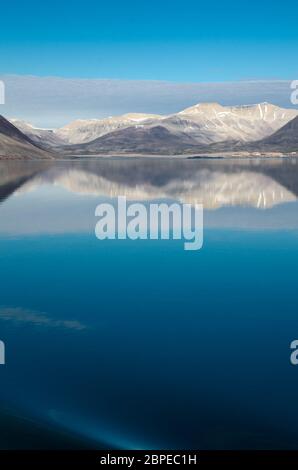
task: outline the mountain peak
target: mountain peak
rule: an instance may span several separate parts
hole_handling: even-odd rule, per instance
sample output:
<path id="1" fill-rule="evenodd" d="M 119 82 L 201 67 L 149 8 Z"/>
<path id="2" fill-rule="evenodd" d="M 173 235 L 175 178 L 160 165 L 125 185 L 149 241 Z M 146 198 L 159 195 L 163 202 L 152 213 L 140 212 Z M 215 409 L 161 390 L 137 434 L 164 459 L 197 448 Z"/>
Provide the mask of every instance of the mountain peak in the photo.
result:
<path id="1" fill-rule="evenodd" d="M 135 113 L 127 113 L 119 117 L 126 119 L 128 119 L 134 121 L 142 121 L 150 119 L 160 119 L 162 116 L 154 114 Z"/>
<path id="2" fill-rule="evenodd" d="M 189 115 L 206 113 L 210 113 L 215 112 L 215 113 L 223 111 L 225 108 L 218 103 L 216 102 L 206 102 L 202 103 L 199 103 L 190 107 L 186 108 L 177 114 L 183 114 Z"/>

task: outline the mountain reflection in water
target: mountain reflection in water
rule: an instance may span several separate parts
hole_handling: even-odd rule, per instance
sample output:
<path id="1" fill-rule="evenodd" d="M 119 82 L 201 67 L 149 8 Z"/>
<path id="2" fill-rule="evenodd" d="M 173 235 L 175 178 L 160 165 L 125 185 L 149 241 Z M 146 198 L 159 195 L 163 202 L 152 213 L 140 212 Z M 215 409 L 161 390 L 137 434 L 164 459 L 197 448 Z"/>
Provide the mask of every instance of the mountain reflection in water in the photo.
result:
<path id="1" fill-rule="evenodd" d="M 149 160 L 127 159 L 99 159 L 95 161 L 90 159 L 56 163 L 52 164 L 35 162 L 1 162 L 0 185 L 2 198 L 10 194 L 15 190 L 20 188 L 24 191 L 29 191 L 43 184 L 59 185 L 75 193 L 112 197 L 116 197 L 120 194 L 135 200 L 140 200 L 158 198 L 172 198 L 182 202 L 195 203 L 199 202 L 204 204 L 205 208 L 212 209 L 229 205 L 249 206 L 263 208 L 271 207 L 277 204 L 296 200 L 298 192 L 298 183 L 297 179 L 298 163 L 296 159 L 283 161 L 279 160 L 259 161 L 251 160 L 239 161 L 179 160 L 171 159 L 167 161 L 156 159 Z"/>

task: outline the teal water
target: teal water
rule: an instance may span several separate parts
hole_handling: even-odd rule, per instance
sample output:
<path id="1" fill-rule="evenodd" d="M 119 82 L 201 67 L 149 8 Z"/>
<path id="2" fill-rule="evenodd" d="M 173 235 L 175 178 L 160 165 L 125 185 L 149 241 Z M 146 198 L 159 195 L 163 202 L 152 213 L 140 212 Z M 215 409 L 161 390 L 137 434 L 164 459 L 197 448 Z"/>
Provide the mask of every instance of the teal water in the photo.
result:
<path id="1" fill-rule="evenodd" d="M 265 164 L 186 161 L 158 162 L 116 161 L 64 162 L 48 167 L 40 164 L 0 164 L 0 255 L 1 277 L 0 312 L 0 338 L 6 344 L 6 366 L 0 366 L 0 448 L 6 448 L 241 449 L 297 448 L 298 416 L 297 398 L 298 368 L 290 364 L 290 342 L 298 337 L 297 281 L 298 267 L 297 166 L 291 162 Z M 120 240 L 98 241 L 94 234 L 94 209 L 101 200 L 112 200 L 118 195 L 128 195 L 134 200 L 167 199 L 192 202 L 204 199 L 205 211 L 204 247 L 199 251 L 186 252 L 180 240 L 138 241 Z"/>

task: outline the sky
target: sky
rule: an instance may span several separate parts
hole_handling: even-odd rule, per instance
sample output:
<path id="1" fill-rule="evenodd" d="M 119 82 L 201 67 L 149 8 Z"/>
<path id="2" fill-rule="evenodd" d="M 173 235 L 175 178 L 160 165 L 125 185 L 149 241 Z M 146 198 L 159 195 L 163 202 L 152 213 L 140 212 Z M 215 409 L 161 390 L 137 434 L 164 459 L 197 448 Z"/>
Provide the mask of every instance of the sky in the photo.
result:
<path id="1" fill-rule="evenodd" d="M 231 0 L 214 1 L 188 0 L 155 0 L 147 1 L 135 0 L 104 2 L 100 0 L 64 1 L 53 0 L 49 2 L 16 0 L 12 2 L 1 2 L 0 55 L 0 74 L 51 76 L 74 78 L 104 78 L 138 80 L 162 80 L 178 82 L 207 82 L 260 79 L 285 79 L 292 80 L 298 78 L 298 30 L 297 26 L 298 8 L 297 0 L 276 1 L 272 0 L 253 0 L 246 2 Z"/>

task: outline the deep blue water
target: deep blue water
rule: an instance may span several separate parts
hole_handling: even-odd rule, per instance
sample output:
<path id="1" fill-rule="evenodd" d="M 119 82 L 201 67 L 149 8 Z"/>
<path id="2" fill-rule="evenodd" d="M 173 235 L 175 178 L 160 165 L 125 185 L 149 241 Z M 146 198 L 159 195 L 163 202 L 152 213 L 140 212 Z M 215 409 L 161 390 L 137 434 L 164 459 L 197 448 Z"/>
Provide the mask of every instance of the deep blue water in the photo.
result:
<path id="1" fill-rule="evenodd" d="M 98 241 L 94 235 L 94 208 L 102 198 L 108 199 L 106 180 L 114 183 L 112 197 L 125 191 L 112 164 L 101 162 L 84 174 L 85 189 L 97 175 L 105 177 L 96 181 L 96 191 L 82 191 L 83 171 L 72 162 L 72 170 L 82 172 L 64 175 L 69 166 L 62 163 L 53 169 L 41 168 L 24 177 L 24 167 L 3 168 L 3 194 L 0 209 L 0 338 L 6 344 L 6 366 L 0 366 L 0 448 L 65 448 L 182 449 L 297 448 L 298 416 L 297 398 L 298 384 L 298 368 L 290 364 L 290 342 L 298 337 L 297 281 L 298 267 L 298 225 L 295 177 L 290 167 L 288 183 L 273 178 L 270 165 L 264 169 L 267 178 L 261 190 L 267 198 L 274 191 L 274 205 L 259 207 L 242 195 L 235 203 L 234 182 L 229 189 L 230 198 L 223 203 L 219 184 L 214 185 L 214 172 L 226 174 L 226 186 L 238 172 L 214 162 L 208 188 L 217 206 L 205 210 L 204 247 L 194 252 L 184 251 L 181 241 Z M 144 189 L 149 183 L 156 198 L 169 197 L 167 184 L 160 174 L 157 181 L 148 176 L 148 170 L 140 164 L 139 180 L 128 183 L 130 188 Z M 201 171 L 201 162 L 184 162 L 182 175 L 178 163 L 175 185 L 188 183 L 195 169 Z M 280 174 L 287 173 L 287 168 L 280 168 Z M 180 202 L 186 195 L 180 190 Z M 164 162 L 161 171 L 167 172 Z"/>

